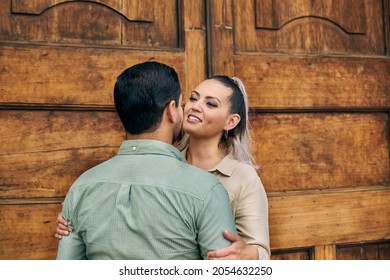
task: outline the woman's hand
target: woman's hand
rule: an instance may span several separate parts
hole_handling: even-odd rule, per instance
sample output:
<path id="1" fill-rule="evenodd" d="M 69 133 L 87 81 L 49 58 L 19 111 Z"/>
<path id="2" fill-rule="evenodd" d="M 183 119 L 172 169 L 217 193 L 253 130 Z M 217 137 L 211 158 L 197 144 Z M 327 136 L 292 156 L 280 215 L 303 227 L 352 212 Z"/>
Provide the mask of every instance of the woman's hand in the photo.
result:
<path id="1" fill-rule="evenodd" d="M 258 260 L 258 251 L 256 247 L 252 245 L 248 245 L 241 237 L 235 234 L 226 231 L 223 232 L 224 237 L 233 243 L 228 247 L 212 251 L 209 251 L 207 256 L 209 260 Z"/>
<path id="2" fill-rule="evenodd" d="M 57 217 L 57 225 L 56 232 L 54 236 L 59 239 L 62 239 L 63 236 L 66 236 L 70 234 L 71 231 L 72 233 L 72 228 L 68 227 L 67 221 L 63 218 L 62 213 L 63 212 L 60 212 Z"/>

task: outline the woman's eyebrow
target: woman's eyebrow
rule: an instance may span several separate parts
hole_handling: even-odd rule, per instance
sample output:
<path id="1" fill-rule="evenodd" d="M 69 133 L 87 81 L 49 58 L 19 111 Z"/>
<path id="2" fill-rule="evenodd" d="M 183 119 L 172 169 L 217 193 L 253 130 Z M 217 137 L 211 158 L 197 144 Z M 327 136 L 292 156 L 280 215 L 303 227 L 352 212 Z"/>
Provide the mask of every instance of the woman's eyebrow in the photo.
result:
<path id="1" fill-rule="evenodd" d="M 214 99 L 218 101 L 220 103 L 222 102 L 219 100 L 220 99 L 214 96 L 205 96 L 205 99 Z M 191 92 L 195 94 L 199 97 L 200 97 L 200 93 L 194 90 Z"/>
<path id="2" fill-rule="evenodd" d="M 219 99 L 219 98 L 212 96 L 207 96 L 204 98 L 209 99 L 214 99 L 218 101 L 220 104 L 221 102 Z"/>
<path id="3" fill-rule="evenodd" d="M 194 90 L 190 93 L 193 93 L 197 95 L 199 98 L 200 94 L 200 93 Z"/>

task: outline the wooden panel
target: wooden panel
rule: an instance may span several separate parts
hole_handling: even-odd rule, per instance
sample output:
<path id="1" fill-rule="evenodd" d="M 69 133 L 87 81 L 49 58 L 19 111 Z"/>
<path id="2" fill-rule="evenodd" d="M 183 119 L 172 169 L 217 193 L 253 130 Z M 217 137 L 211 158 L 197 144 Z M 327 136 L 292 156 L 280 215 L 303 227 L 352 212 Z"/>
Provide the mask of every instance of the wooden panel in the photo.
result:
<path id="1" fill-rule="evenodd" d="M 277 193 L 268 193 L 269 208 L 270 241 L 272 249 L 278 249 L 313 246 L 313 245 L 358 242 L 365 242 L 390 239 L 390 201 L 390 187 L 371 187 L 369 188 L 361 188 L 327 191 L 316 191 Z"/>
<path id="2" fill-rule="evenodd" d="M 278 250 L 272 251 L 271 256 L 271 260 L 311 260 L 312 258 L 313 253 L 312 252 L 312 248 L 306 248 L 308 249 L 302 248 L 298 248 L 294 250 Z"/>
<path id="3" fill-rule="evenodd" d="M 65 47 L 33 46 L 18 46 L 0 45 L 0 103 L 21 104 L 29 103 L 36 104 L 48 104 L 52 105 L 61 104 L 70 105 L 107 106 L 113 107 L 113 89 L 116 78 L 123 70 L 134 64 L 149 60 L 156 60 L 174 67 L 178 73 L 180 81 L 184 82 L 184 57 L 183 53 L 145 52 L 134 52 L 123 49 L 104 49 Z"/>
<path id="4" fill-rule="evenodd" d="M 390 260 L 390 241 L 387 241 L 389 242 L 379 244 L 378 247 L 378 259 L 381 260 Z"/>
<path id="5" fill-rule="evenodd" d="M 337 246 L 337 259 L 344 260 L 390 260 L 390 242 L 367 244 L 358 244 L 344 245 Z"/>
<path id="6" fill-rule="evenodd" d="M 148 48 L 181 48 L 181 24 L 178 19 L 179 12 L 177 0 L 160 1 L 148 0 L 140 2 L 136 0 L 117 1 L 111 0 L 89 1 L 65 1 L 59 0 L 51 1 L 36 1 L 15 0 L 0 2 L 0 40 L 11 40 L 35 42 L 74 43 L 125 46 Z"/>
<path id="7" fill-rule="evenodd" d="M 259 173 L 267 191 L 298 190 L 320 188 L 333 188 L 378 185 L 388 185 L 390 180 L 389 176 L 389 156 L 388 115 L 384 113 L 288 113 L 281 114 L 267 113 L 254 115 L 251 119 L 253 134 L 253 152 L 260 166 Z"/>
<path id="8" fill-rule="evenodd" d="M 235 67 L 235 75 L 241 78 L 246 86 L 252 107 L 262 109 L 283 109 L 294 108 L 299 109 L 312 108 L 327 109 L 354 108 L 359 109 L 363 108 L 370 109 L 390 108 L 390 66 L 390 59 L 369 59 L 353 57 L 346 58 L 303 57 L 269 56 L 239 55 L 235 57 L 234 63 Z"/>
<path id="9" fill-rule="evenodd" d="M 96 0 L 94 1 L 89 1 L 97 4 L 101 4 L 121 14 L 129 20 L 152 21 L 154 12 L 153 7 L 153 0 L 143 0 L 141 6 L 138 0 L 124 0 L 119 1 L 115 0 Z M 74 0 L 42 0 L 38 1 L 20 0 L 12 0 L 11 9 L 12 14 L 20 14 L 39 15 L 43 13 L 47 10 L 55 7 L 55 6 L 69 2 L 76 1 Z"/>
<path id="10" fill-rule="evenodd" d="M 0 132 L 2 136 L 0 150 L 0 190 L 2 198 L 60 197 L 65 196 L 70 186 L 79 175 L 91 167 L 109 158 L 117 153 L 118 147 L 124 138 L 124 130 L 115 112 L 49 111 L 12 111 L 0 110 Z"/>
<path id="11" fill-rule="evenodd" d="M 206 29 L 205 1 L 183 1 L 184 9 L 183 7 L 184 14 L 185 42 L 185 52 L 186 72 L 185 79 L 186 88 L 183 88 L 183 101 L 187 101 L 190 92 L 201 82 L 207 77 L 206 60 Z"/>
<path id="12" fill-rule="evenodd" d="M 58 240 L 54 238 L 54 234 L 56 225 L 56 218 L 61 208 L 60 203 L 54 204 L 38 203 L 36 204 L 14 205 L 8 205 L 0 204 L 0 221 L 2 225 L 2 233 L 0 236 L 0 259 L 5 260 L 19 260 L 34 259 L 38 260 L 55 259 L 57 254 Z"/>
<path id="13" fill-rule="evenodd" d="M 336 246 L 334 245 L 317 245 L 319 246 L 315 246 L 315 253 L 314 253 L 316 261 L 317 260 L 335 260 L 336 258 Z"/>
<path id="14" fill-rule="evenodd" d="M 234 76 L 234 64 L 232 59 L 234 50 L 233 37 L 233 27 L 232 4 L 232 0 L 214 0 L 212 6 L 209 7 L 211 20 L 209 33 L 210 33 L 209 47 L 210 49 L 209 60 L 210 74 L 212 75 L 221 74 L 230 76 Z"/>
<path id="15" fill-rule="evenodd" d="M 124 26 L 124 38 L 123 43 L 127 46 L 137 47 L 162 48 L 178 48 L 182 47 L 182 30 L 181 23 L 178 19 L 178 15 L 182 13 L 178 9 L 179 6 L 176 0 L 163 1 L 153 0 L 152 2 L 155 10 L 153 24 L 137 23 L 126 23 Z M 139 6 L 145 5 L 143 3 Z"/>
<path id="16" fill-rule="evenodd" d="M 272 259 L 305 259 L 304 248 L 314 248 L 309 258 L 322 259 L 336 259 L 336 245 L 342 243 L 364 243 L 389 239 L 390 227 L 389 211 L 390 195 L 389 133 L 390 83 L 390 60 L 385 56 L 388 52 L 390 28 L 389 22 L 390 2 L 386 0 L 330 0 L 314 1 L 304 0 L 290 1 L 262 0 L 248 1 L 214 0 L 210 5 L 210 73 L 236 76 L 242 79 L 247 89 L 252 110 L 251 121 L 254 139 L 253 151 L 260 166 L 259 172 L 269 197 L 270 231 Z"/>
<path id="17" fill-rule="evenodd" d="M 308 17 L 318 18 L 324 20 L 328 20 L 336 25 L 347 33 L 356 34 L 364 34 L 366 30 L 365 4 L 364 0 L 339 0 L 335 1 L 331 0 L 323 1 L 312 1 L 302 0 L 288 1 L 266 0 L 256 0 L 256 27 L 262 29 L 280 29 L 285 25 L 299 18 Z"/>
<path id="18" fill-rule="evenodd" d="M 292 1 L 259 0 L 235 2 L 234 10 L 235 18 L 235 46 L 237 51 L 265 52 L 312 53 L 341 53 L 384 54 L 385 50 L 383 26 L 383 11 L 382 0 L 330 0 L 314 1 L 304 0 Z"/>
<path id="19" fill-rule="evenodd" d="M 385 29 L 386 45 L 386 55 L 389 56 L 390 56 L 390 0 L 385 0 L 384 3 L 384 25 Z"/>

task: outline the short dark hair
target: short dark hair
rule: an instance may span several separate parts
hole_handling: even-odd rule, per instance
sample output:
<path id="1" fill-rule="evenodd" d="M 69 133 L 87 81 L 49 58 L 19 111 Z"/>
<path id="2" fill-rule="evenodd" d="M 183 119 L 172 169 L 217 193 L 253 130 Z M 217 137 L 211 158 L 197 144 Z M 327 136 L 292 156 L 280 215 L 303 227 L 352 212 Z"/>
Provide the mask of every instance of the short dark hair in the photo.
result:
<path id="1" fill-rule="evenodd" d="M 146 62 L 134 65 L 125 70 L 118 76 L 114 89 L 114 100 L 116 109 L 119 116 L 126 131 L 131 134 L 139 134 L 147 132 L 152 132 L 158 128 L 162 120 L 163 112 L 168 103 L 173 100 L 176 102 L 176 106 L 179 106 L 181 91 L 179 80 L 176 71 L 171 67 L 161 63 L 152 61 Z"/>

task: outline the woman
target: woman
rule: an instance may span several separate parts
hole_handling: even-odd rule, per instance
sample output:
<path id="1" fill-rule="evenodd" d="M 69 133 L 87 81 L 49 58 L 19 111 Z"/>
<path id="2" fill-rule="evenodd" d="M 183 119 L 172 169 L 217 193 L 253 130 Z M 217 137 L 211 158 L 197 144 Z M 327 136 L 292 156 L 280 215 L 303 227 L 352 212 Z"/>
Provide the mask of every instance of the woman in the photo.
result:
<path id="1" fill-rule="evenodd" d="M 250 152 L 250 142 L 248 112 L 248 101 L 245 89 L 240 79 L 223 76 L 214 76 L 200 83 L 192 92 L 184 108 L 183 130 L 185 134 L 178 147 L 186 157 L 188 163 L 208 171 L 217 176 L 228 192 L 235 220 L 236 226 L 239 236 L 225 231 L 223 236 L 233 242 L 230 247 L 210 252 L 207 258 L 216 260 L 229 259 L 270 259 L 270 254 L 268 220 L 268 204 L 266 194 L 260 179 L 255 170 L 257 166 Z M 57 220 L 58 224 L 56 237 L 61 239 L 61 235 L 67 235 L 69 230 L 60 214 Z"/>

